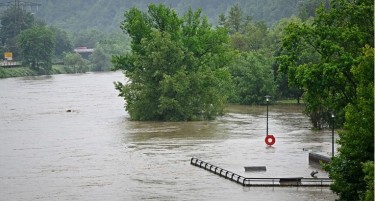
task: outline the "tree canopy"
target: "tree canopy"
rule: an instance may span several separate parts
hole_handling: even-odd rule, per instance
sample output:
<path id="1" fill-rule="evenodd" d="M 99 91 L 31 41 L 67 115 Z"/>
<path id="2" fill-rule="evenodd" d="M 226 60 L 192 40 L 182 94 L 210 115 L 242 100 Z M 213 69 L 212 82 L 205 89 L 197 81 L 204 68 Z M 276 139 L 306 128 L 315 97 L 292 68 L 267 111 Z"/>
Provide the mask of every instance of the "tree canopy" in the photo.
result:
<path id="1" fill-rule="evenodd" d="M 161 4 L 159 5 L 150 4 L 146 13 L 136 8 L 131 9 L 125 13 L 125 19 L 122 24 L 122 29 L 132 37 L 132 52 L 126 55 L 114 57 L 114 64 L 118 69 L 122 69 L 129 80 L 126 84 L 116 82 L 116 87 L 124 98 L 126 102 L 126 108 L 132 120 L 169 120 L 167 121 L 213 119 L 222 112 L 226 103 L 231 82 L 228 66 L 232 60 L 229 38 L 224 29 L 213 29 L 205 17 L 201 16 L 201 10 L 194 11 L 189 10 L 183 17 L 179 17 L 175 11 Z"/>
<path id="2" fill-rule="evenodd" d="M 323 7 L 319 10 L 318 15 L 312 23 L 306 22 L 302 24 L 292 23 L 286 30 L 286 36 L 283 40 L 283 49 L 282 56 L 279 57 L 281 71 L 288 73 L 290 84 L 303 88 L 304 92 L 304 99 L 307 106 L 307 113 L 313 120 L 314 126 L 320 128 L 326 126 L 330 121 L 331 113 L 335 113 L 338 118 L 336 122 L 340 126 L 344 121 L 344 109 L 346 105 L 353 102 L 356 97 L 356 89 L 358 82 L 354 77 L 351 71 L 352 67 L 356 65 L 362 53 L 361 49 L 367 44 L 373 47 L 373 19 L 371 4 L 373 3 L 367 1 L 349 2 L 336 0 L 331 2 L 331 8 L 327 10 Z"/>
<path id="3" fill-rule="evenodd" d="M 22 31 L 18 37 L 18 41 L 21 53 L 23 59 L 22 60 L 25 64 L 38 72 L 42 74 L 48 74 L 51 68 L 55 45 L 54 41 L 53 32 L 48 27 L 42 26 L 33 26 L 32 28 Z"/>
<path id="4" fill-rule="evenodd" d="M 0 27 L 0 44 L 3 52 L 7 51 L 8 52 L 12 52 L 16 59 L 19 55 L 19 51 L 17 45 L 17 36 L 24 30 L 31 28 L 35 23 L 34 16 L 30 13 L 25 11 L 20 8 L 15 7 L 11 7 L 3 12 L 0 17 L 1 26 Z"/>
<path id="5" fill-rule="evenodd" d="M 341 146 L 338 153 L 328 168 L 331 177 L 334 181 L 332 188 L 339 196 L 339 200 L 363 200 L 372 194 L 367 192 L 373 192 L 373 180 L 368 179 L 371 173 L 368 169 L 373 166 L 374 154 L 374 90 L 374 59 L 374 31 L 373 22 L 374 2 L 370 0 L 351 1 L 341 0 L 331 0 L 329 9 L 321 6 L 312 22 L 305 22 L 301 24 L 293 23 L 288 26 L 283 41 L 282 52 L 279 58 L 280 64 L 280 70 L 287 73 L 291 84 L 303 88 L 304 92 L 304 98 L 307 108 L 307 113 L 318 128 L 331 124 L 331 114 L 335 114 L 335 126 L 343 126 L 343 131 L 339 132 L 340 138 L 338 142 Z M 373 196 L 368 200 L 373 200 Z"/>

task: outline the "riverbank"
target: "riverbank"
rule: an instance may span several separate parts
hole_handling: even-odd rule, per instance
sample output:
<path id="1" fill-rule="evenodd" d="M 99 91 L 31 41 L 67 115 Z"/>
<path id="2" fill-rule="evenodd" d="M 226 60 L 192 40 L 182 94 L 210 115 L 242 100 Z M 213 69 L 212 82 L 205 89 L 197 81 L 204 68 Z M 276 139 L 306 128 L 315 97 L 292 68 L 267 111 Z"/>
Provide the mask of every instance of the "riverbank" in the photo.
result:
<path id="1" fill-rule="evenodd" d="M 1 80 L 3 78 L 20 77 L 31 76 L 37 76 L 38 74 L 37 72 L 28 67 L 11 67 L 9 68 L 0 68 L 0 76 Z M 65 65 L 53 65 L 52 68 L 51 74 L 69 74 L 64 66 Z"/>
<path id="2" fill-rule="evenodd" d="M 27 67 L 13 67 L 11 68 L 0 68 L 0 78 L 4 78 L 19 77 L 29 76 L 33 76 L 37 75 L 37 72 L 34 71 Z"/>

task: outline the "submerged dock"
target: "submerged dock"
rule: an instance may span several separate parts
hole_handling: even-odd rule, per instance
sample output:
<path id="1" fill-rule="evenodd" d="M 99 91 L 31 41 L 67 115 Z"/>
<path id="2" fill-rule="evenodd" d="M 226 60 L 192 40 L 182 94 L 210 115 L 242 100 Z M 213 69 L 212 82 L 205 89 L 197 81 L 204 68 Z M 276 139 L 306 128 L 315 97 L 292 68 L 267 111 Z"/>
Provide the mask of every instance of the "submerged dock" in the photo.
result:
<path id="1" fill-rule="evenodd" d="M 191 158 L 190 164 L 197 167 L 202 168 L 215 174 L 225 178 L 242 185 L 242 186 L 246 186 L 250 187 L 254 186 L 267 187 L 289 187 L 293 186 L 304 187 L 328 187 L 332 184 L 332 180 L 328 178 L 310 178 L 296 177 L 274 178 L 247 178 L 232 172 L 208 163 L 196 158 Z"/>

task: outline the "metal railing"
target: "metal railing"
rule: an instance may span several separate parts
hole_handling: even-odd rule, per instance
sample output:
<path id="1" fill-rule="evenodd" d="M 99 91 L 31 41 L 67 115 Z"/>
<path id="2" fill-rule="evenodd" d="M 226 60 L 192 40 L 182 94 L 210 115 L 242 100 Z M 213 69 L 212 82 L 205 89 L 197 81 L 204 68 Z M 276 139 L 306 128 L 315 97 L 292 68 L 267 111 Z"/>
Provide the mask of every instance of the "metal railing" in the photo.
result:
<path id="1" fill-rule="evenodd" d="M 192 158 L 191 160 L 191 164 L 198 167 L 203 168 L 222 177 L 224 177 L 233 181 L 240 184 L 244 184 L 246 179 L 246 178 L 242 176 L 232 172 L 216 166 L 198 159 L 196 158 Z"/>
<path id="2" fill-rule="evenodd" d="M 199 167 L 225 178 L 244 186 L 250 186 L 273 187 L 277 186 L 282 187 L 292 186 L 311 187 L 326 187 L 331 186 L 332 180 L 328 178 L 310 178 L 296 177 L 286 178 L 288 177 L 280 178 L 247 178 L 232 172 L 208 163 L 196 158 L 191 158 L 190 164 Z"/>

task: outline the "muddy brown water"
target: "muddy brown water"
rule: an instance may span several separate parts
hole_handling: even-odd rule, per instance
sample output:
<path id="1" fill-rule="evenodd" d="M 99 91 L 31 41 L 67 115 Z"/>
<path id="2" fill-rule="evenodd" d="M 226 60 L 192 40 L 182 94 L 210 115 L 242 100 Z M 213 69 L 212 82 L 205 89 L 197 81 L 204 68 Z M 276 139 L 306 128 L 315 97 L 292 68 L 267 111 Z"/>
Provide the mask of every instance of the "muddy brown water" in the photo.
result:
<path id="1" fill-rule="evenodd" d="M 319 177 L 328 177 L 318 166 L 308 163 L 308 152 L 303 149 L 329 154 L 331 149 L 331 138 L 330 131 L 315 132 L 310 129 L 311 125 L 299 106 L 269 106 L 269 133 L 275 135 L 277 141 L 273 147 L 267 147 L 264 142 L 266 126 L 266 106 L 228 106 L 226 114 L 214 121 L 192 122 L 141 122 L 129 121 L 129 115 L 123 110 L 124 103 L 113 86 L 113 81 L 121 81 L 125 79 L 121 72 L 93 73 L 77 75 L 61 75 L 0 79 L 0 200 L 286 200 L 335 200 L 335 195 L 327 188 L 316 187 L 312 188 L 301 187 L 275 188 L 244 187 L 189 164 L 192 156 L 246 177 L 310 177 L 310 171 L 319 170 Z M 267 172 L 244 172 L 244 166 L 267 166 Z"/>

